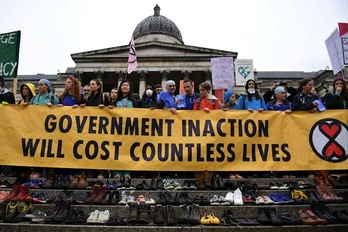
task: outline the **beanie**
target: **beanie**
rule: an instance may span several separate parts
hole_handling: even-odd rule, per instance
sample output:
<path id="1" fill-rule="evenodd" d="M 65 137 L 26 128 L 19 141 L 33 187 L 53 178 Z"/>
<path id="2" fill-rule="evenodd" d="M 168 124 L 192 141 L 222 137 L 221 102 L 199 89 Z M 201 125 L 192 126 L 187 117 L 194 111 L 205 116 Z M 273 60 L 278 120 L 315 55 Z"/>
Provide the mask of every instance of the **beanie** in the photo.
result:
<path id="1" fill-rule="evenodd" d="M 335 85 L 335 83 L 339 80 L 341 80 L 345 86 L 346 83 L 342 76 L 337 76 L 334 78 L 333 85 L 334 87 Z"/>
<path id="2" fill-rule="evenodd" d="M 285 88 L 282 86 L 278 86 L 274 91 L 274 95 L 276 95 L 280 93 L 281 92 L 285 92 Z"/>
<path id="3" fill-rule="evenodd" d="M 40 79 L 38 83 L 43 83 L 47 85 L 49 89 L 51 86 L 51 84 L 49 80 L 45 79 Z"/>
<path id="4" fill-rule="evenodd" d="M 234 94 L 236 94 L 232 91 L 226 91 L 224 94 L 224 103 L 227 103 L 228 102 L 230 97 Z"/>

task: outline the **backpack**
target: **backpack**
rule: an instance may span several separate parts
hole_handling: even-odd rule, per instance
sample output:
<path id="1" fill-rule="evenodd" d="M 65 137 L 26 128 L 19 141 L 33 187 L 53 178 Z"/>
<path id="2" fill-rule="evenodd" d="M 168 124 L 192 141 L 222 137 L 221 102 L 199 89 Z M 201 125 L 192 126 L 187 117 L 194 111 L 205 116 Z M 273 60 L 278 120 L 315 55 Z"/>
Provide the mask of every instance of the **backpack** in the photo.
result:
<path id="1" fill-rule="evenodd" d="M 200 97 L 195 101 L 197 101 L 198 109 L 200 109 L 201 103 L 201 97 Z M 215 99 L 212 99 L 212 103 L 213 109 L 215 104 Z"/>

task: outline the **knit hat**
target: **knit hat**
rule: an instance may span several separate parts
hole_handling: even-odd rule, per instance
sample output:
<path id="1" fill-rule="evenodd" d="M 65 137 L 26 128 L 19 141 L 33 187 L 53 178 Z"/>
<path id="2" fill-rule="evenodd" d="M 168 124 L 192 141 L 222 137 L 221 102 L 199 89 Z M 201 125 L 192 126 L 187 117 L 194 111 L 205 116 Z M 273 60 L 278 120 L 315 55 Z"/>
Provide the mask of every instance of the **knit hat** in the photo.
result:
<path id="1" fill-rule="evenodd" d="M 168 87 L 170 85 L 175 85 L 175 82 L 172 80 L 168 80 L 166 83 L 166 87 Z"/>
<path id="2" fill-rule="evenodd" d="M 342 81 L 345 86 L 346 83 L 342 76 L 337 76 L 334 78 L 333 85 L 334 87 L 335 85 L 335 84 L 338 80 Z"/>
<path id="3" fill-rule="evenodd" d="M 280 93 L 281 92 L 285 92 L 285 88 L 282 86 L 278 86 L 274 91 L 274 95 L 276 95 Z"/>
<path id="4" fill-rule="evenodd" d="M 227 103 L 228 102 L 230 97 L 234 94 L 236 94 L 232 91 L 226 91 L 224 94 L 224 103 Z"/>
<path id="5" fill-rule="evenodd" d="M 49 89 L 51 86 L 51 84 L 49 80 L 45 79 L 40 79 L 38 83 L 43 83 L 47 85 Z"/>

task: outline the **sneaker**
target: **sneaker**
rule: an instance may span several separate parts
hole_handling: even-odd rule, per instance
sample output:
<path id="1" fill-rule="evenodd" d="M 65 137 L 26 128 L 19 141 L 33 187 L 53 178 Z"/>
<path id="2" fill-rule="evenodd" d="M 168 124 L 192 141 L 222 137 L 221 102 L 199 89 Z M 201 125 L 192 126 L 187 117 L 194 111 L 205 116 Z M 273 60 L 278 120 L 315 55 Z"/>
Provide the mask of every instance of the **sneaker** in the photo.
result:
<path id="1" fill-rule="evenodd" d="M 181 190 L 182 188 L 183 187 L 179 184 L 181 183 L 179 183 L 175 180 L 174 179 L 171 183 L 173 187 L 174 190 Z"/>
<path id="2" fill-rule="evenodd" d="M 163 182 L 165 191 L 166 190 L 170 190 L 174 189 L 174 187 L 172 183 L 172 180 L 164 180 Z"/>
<path id="3" fill-rule="evenodd" d="M 225 197 L 225 200 L 230 202 L 232 205 L 234 201 L 234 193 L 230 192 L 228 192 Z"/>
<path id="4" fill-rule="evenodd" d="M 123 205 L 127 205 L 128 195 L 129 194 L 125 191 L 122 191 L 121 194 L 121 199 L 118 203 L 118 204 Z"/>
<path id="5" fill-rule="evenodd" d="M 155 205 L 156 203 L 156 201 L 152 198 L 146 198 L 145 204 Z"/>
<path id="6" fill-rule="evenodd" d="M 219 196 L 217 195 L 213 195 L 211 199 L 210 200 L 210 205 L 215 206 L 219 206 L 220 204 Z"/>
<path id="7" fill-rule="evenodd" d="M 131 191 L 127 198 L 127 204 L 128 204 L 132 202 L 136 202 L 136 198 L 134 194 L 134 191 Z"/>
<path id="8" fill-rule="evenodd" d="M 38 217 L 40 215 L 45 214 L 43 211 L 37 210 L 32 213 L 28 213 L 24 216 L 26 217 L 24 218 L 31 219 Z"/>
<path id="9" fill-rule="evenodd" d="M 3 220 L 3 222 L 12 222 L 13 218 L 17 216 L 18 212 L 18 206 L 19 202 L 12 202 L 11 200 L 11 202 L 7 204 L 6 211 L 6 215 Z"/>
<path id="10" fill-rule="evenodd" d="M 96 210 L 95 211 L 90 213 L 90 215 L 87 219 L 87 223 L 96 223 L 96 222 L 98 219 L 99 212 L 100 211 Z"/>
<path id="11" fill-rule="evenodd" d="M 104 210 L 106 211 L 99 211 L 98 217 L 95 221 L 95 223 L 101 224 L 105 224 L 110 218 L 110 215 L 109 210 Z"/>
<path id="12" fill-rule="evenodd" d="M 234 192 L 234 205 L 243 205 L 242 193 L 240 189 L 238 187 Z"/>
<path id="13" fill-rule="evenodd" d="M 227 200 L 222 196 L 218 196 L 220 203 L 221 206 L 231 205 L 231 202 Z"/>
<path id="14" fill-rule="evenodd" d="M 14 217 L 13 220 L 16 222 L 20 222 L 25 220 L 26 218 L 25 216 L 28 212 L 29 214 L 31 213 L 33 208 L 31 203 L 19 202 L 18 206 L 18 210 L 19 214 Z"/>
<path id="15" fill-rule="evenodd" d="M 273 193 L 269 195 L 269 197 L 273 202 L 275 204 L 281 204 L 285 203 L 279 195 L 280 194 L 274 193 Z"/>
<path id="16" fill-rule="evenodd" d="M 34 196 L 33 201 L 35 203 L 41 203 L 45 204 L 46 203 L 50 203 L 51 199 L 49 197 L 47 193 L 42 193 L 38 194 L 35 198 Z"/>
<path id="17" fill-rule="evenodd" d="M 25 215 L 25 217 L 30 218 L 32 219 L 30 220 L 34 223 L 40 223 L 44 222 L 47 215 L 45 212 L 41 211 L 35 211 L 33 214 L 29 214 Z"/>
<path id="18" fill-rule="evenodd" d="M 4 200 L 10 195 L 9 192 L 10 191 L 0 191 L 0 202 L 6 201 Z"/>

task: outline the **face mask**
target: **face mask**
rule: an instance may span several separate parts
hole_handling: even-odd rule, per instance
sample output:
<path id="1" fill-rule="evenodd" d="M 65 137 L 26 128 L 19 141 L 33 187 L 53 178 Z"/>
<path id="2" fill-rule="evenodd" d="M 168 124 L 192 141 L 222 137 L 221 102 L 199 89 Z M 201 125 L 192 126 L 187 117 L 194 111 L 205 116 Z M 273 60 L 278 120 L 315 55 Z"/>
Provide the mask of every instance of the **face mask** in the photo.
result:
<path id="1" fill-rule="evenodd" d="M 146 95 L 149 97 L 151 97 L 153 93 L 154 92 L 150 89 L 146 90 Z"/>
<path id="2" fill-rule="evenodd" d="M 250 94 L 255 94 L 255 89 L 253 88 L 249 88 L 248 91 Z"/>

